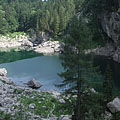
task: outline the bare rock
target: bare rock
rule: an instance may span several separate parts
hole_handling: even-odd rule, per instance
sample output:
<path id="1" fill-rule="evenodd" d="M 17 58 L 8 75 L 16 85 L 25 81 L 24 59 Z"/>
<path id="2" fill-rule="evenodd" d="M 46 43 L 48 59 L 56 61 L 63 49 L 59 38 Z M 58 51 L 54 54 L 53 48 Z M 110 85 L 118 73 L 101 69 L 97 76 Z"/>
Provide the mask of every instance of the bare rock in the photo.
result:
<path id="1" fill-rule="evenodd" d="M 41 83 L 37 81 L 33 78 L 32 80 L 28 81 L 27 85 L 31 88 L 36 89 L 40 88 L 41 87 L 42 87 Z"/>
<path id="2" fill-rule="evenodd" d="M 0 71 L 0 76 L 7 76 L 7 70 L 5 68 L 1 68 Z"/>
<path id="3" fill-rule="evenodd" d="M 119 98 L 115 98 L 115 99 L 107 104 L 107 108 L 113 113 L 118 112 L 120 112 L 120 99 Z"/>
<path id="4" fill-rule="evenodd" d="M 72 120 L 72 116 L 70 115 L 61 115 L 59 119 L 60 120 Z"/>
<path id="5" fill-rule="evenodd" d="M 65 102 L 65 100 L 63 99 L 59 99 L 59 102 L 62 104 L 66 103 Z"/>
<path id="6" fill-rule="evenodd" d="M 30 104 L 29 107 L 30 109 L 34 109 L 35 108 L 35 104 Z"/>

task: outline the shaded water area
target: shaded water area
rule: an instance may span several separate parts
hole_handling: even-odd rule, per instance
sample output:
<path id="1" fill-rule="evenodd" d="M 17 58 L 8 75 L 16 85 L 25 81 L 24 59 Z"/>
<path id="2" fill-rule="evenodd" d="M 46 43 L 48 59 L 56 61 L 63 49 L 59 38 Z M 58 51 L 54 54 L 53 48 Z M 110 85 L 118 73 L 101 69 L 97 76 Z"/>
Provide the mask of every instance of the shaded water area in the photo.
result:
<path id="1" fill-rule="evenodd" d="M 4 53 L 0 53 L 0 64 L 0 68 L 4 67 L 5 68 L 8 70 L 8 77 L 10 78 L 18 84 L 22 85 L 33 78 L 34 78 L 39 81 L 43 85 L 41 89 L 50 90 L 60 90 L 54 86 L 57 84 L 61 83 L 62 80 L 63 79 L 58 76 L 58 73 L 62 72 L 64 70 L 61 64 L 61 60 L 60 60 L 59 56 L 44 56 L 40 54 L 30 51 L 31 52 L 23 51 L 19 52 L 11 51 L 12 52 Z M 100 56 L 96 56 L 94 60 L 94 65 L 97 66 L 99 65 L 100 66 L 100 70 L 103 76 L 105 73 L 107 64 L 110 64 L 113 74 L 114 85 L 117 92 L 119 92 L 120 90 L 120 64 L 117 63 L 111 60 L 106 57 Z M 96 86 L 94 86 L 96 90 L 101 91 L 103 89 L 101 84 L 94 85 Z M 103 77 L 97 77 L 100 79 L 96 79 L 97 82 L 102 83 L 103 79 Z"/>
<path id="2" fill-rule="evenodd" d="M 120 92 L 120 64 L 107 57 L 103 56 L 96 56 L 94 59 L 94 64 L 95 66 L 99 66 L 99 68 L 101 72 L 102 75 L 105 75 L 107 65 L 109 64 L 112 72 L 112 76 L 113 82 L 114 86 L 113 84 L 114 88 L 114 92 L 119 94 Z"/>

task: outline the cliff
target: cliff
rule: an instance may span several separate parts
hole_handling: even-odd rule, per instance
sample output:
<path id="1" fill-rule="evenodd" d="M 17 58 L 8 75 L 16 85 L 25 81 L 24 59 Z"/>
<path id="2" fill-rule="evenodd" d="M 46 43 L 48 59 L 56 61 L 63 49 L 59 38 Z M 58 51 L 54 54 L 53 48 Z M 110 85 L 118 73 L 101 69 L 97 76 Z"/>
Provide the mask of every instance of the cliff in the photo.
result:
<path id="1" fill-rule="evenodd" d="M 107 44 L 106 43 L 105 47 L 100 48 L 97 52 L 99 55 L 103 55 L 111 57 L 114 61 L 120 62 L 120 0 L 119 3 L 119 8 L 117 10 L 111 11 L 102 11 L 98 16 L 98 18 L 100 22 L 102 29 L 106 34 L 109 38 L 109 40 Z"/>

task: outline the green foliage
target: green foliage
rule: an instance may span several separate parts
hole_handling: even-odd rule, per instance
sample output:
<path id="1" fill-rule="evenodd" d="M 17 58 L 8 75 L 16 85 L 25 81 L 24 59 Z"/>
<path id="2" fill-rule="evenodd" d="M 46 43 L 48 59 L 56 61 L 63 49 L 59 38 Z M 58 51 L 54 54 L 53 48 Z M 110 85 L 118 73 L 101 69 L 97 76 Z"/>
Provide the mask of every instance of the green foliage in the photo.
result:
<path id="1" fill-rule="evenodd" d="M 115 114 L 114 112 L 112 119 L 110 120 L 119 120 L 120 118 L 120 112 L 116 112 Z"/>
<path id="2" fill-rule="evenodd" d="M 98 93 L 95 93 L 90 90 L 91 89 L 86 89 L 82 98 L 82 103 L 81 108 L 82 106 L 82 110 L 83 114 L 85 111 L 87 113 L 86 116 L 88 119 L 89 120 L 104 120 L 102 116 L 102 115 L 105 111 L 106 110 L 106 106 L 104 106 L 104 103 L 103 98 L 104 98 L 102 94 Z"/>
<path id="3" fill-rule="evenodd" d="M 119 6 L 119 0 L 84 0 L 84 2 L 83 2 L 81 10 L 84 15 L 89 19 L 89 25 L 90 25 L 93 32 L 93 40 L 97 43 L 97 47 L 99 45 L 104 46 L 106 42 L 110 41 L 109 40 L 109 38 L 106 34 L 102 28 L 101 24 L 101 20 L 99 20 L 103 18 L 101 18 L 103 13 L 107 13 L 105 14 L 110 15 L 108 14 L 118 10 Z"/>
<path id="4" fill-rule="evenodd" d="M 85 12 L 89 13 L 98 14 L 102 11 L 108 11 L 108 12 L 117 10 L 119 7 L 119 0 L 103 0 L 105 1 L 101 0 L 96 0 L 98 1 L 94 0 L 84 0 L 84 5 L 83 3 L 85 10 L 84 8 Z"/>
<path id="5" fill-rule="evenodd" d="M 92 38 L 91 32 L 87 26 L 87 24 L 82 20 L 84 19 L 80 18 L 74 17 L 72 22 L 71 25 L 70 30 L 64 41 L 65 44 L 64 51 L 62 58 L 61 58 L 63 62 L 62 63 L 63 66 L 65 70 L 64 72 L 59 75 L 64 78 L 61 85 L 58 86 L 63 87 L 64 87 L 66 93 L 72 93 L 77 94 L 76 113 L 75 111 L 76 116 L 76 120 L 84 119 L 83 118 L 84 115 L 81 115 L 81 108 L 80 110 L 81 102 L 81 97 L 83 92 L 86 79 L 86 78 L 83 77 L 83 75 L 87 70 L 88 72 L 89 67 L 91 67 L 91 55 L 86 56 L 85 54 L 85 50 L 91 48 Z"/>
<path id="6" fill-rule="evenodd" d="M 22 35 L 27 36 L 27 34 L 23 32 L 16 32 L 12 33 L 8 33 L 5 35 L 11 38 L 16 38 L 16 36 L 19 37 Z"/>
<path id="7" fill-rule="evenodd" d="M 111 101 L 113 96 L 113 82 L 112 75 L 112 71 L 109 65 L 108 65 L 106 69 L 105 78 L 103 84 L 104 91 L 104 95 L 105 103 L 107 103 Z"/>
<path id="8" fill-rule="evenodd" d="M 13 120 L 11 115 L 6 113 L 2 111 L 0 111 L 0 120 Z"/>
<path id="9" fill-rule="evenodd" d="M 0 1 L 0 34 L 2 34 L 10 32 L 27 32 L 31 30 L 33 30 L 37 34 L 41 31 L 48 32 L 53 36 L 61 35 L 66 28 L 70 20 L 73 16 L 75 13 L 75 5 L 74 0 L 48 0 L 44 2 L 40 0 L 3 0 L 5 1 Z"/>
<path id="10" fill-rule="evenodd" d="M 32 112 L 36 115 L 40 115 L 45 118 L 47 118 L 51 116 L 52 114 L 58 117 L 61 115 L 71 115 L 72 113 L 72 111 L 73 107 L 71 102 L 68 101 L 70 100 L 65 100 L 66 102 L 66 104 L 62 104 L 57 100 L 59 99 L 54 98 L 52 95 L 52 94 L 45 92 L 41 92 L 39 95 L 37 92 L 33 92 L 31 95 L 27 96 L 21 95 L 21 96 L 19 100 L 25 107 L 20 109 L 23 109 L 21 110 Z M 30 103 L 31 104 L 34 103 L 35 105 L 35 106 L 34 110 L 29 108 Z M 22 113 L 22 116 L 24 116 L 24 113 Z"/>

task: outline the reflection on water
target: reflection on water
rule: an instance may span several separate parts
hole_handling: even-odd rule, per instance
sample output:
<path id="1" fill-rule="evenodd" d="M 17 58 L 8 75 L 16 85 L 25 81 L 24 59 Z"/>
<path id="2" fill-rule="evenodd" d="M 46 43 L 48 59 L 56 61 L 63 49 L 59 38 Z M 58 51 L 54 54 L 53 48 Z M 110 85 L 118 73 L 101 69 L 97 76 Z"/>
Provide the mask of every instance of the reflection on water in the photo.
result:
<path id="1" fill-rule="evenodd" d="M 118 91 L 116 92 L 120 92 L 120 64 L 106 57 L 102 56 L 96 56 L 94 60 L 94 65 L 97 66 L 98 66 L 99 64 L 102 75 L 104 75 L 106 71 L 107 64 L 109 64 L 111 68 L 112 72 L 112 76 L 114 81 L 114 89 Z"/>
<path id="2" fill-rule="evenodd" d="M 14 62 L 8 63 L 0 64 L 0 67 L 3 67 L 7 69 L 8 71 L 8 77 L 15 81 L 17 83 L 21 85 L 22 85 L 33 78 L 34 78 L 39 81 L 43 85 L 41 89 L 44 89 L 49 90 L 54 89 L 58 90 L 59 89 L 55 87 L 54 84 L 58 84 L 61 83 L 62 80 L 63 79 L 58 76 L 58 73 L 60 73 L 63 71 L 63 67 L 61 65 L 61 61 L 59 58 L 59 56 L 41 56 L 33 58 L 20 60 Z M 113 74 L 113 78 L 115 86 L 115 87 L 119 93 L 120 89 L 120 64 L 117 63 L 111 60 L 106 57 L 100 56 L 96 56 L 94 60 L 94 65 L 96 66 L 100 66 L 100 70 L 103 76 L 105 73 L 107 64 L 110 64 Z M 26 53 L 26 51 L 24 55 L 22 54 L 24 53 L 14 53 L 14 55 L 11 52 L 10 54 L 12 55 L 7 54 L 7 52 L 5 56 L 3 55 L 5 57 L 9 56 L 9 61 L 13 61 L 14 60 L 13 56 L 18 56 L 17 57 L 18 59 L 21 58 L 19 59 L 23 58 L 19 56 L 27 56 L 29 57 L 32 55 L 34 57 L 33 55 L 38 56 L 36 53 L 36 55 L 32 53 Z M 100 85 L 102 83 L 103 79 L 101 76 L 95 77 L 95 73 L 92 77 L 92 80 L 96 82 L 96 81 L 100 83 L 100 84 L 95 84 L 95 86 L 94 86 L 98 91 L 102 91 L 103 88 Z M 2 57 L 1 60 L 2 62 Z"/>

